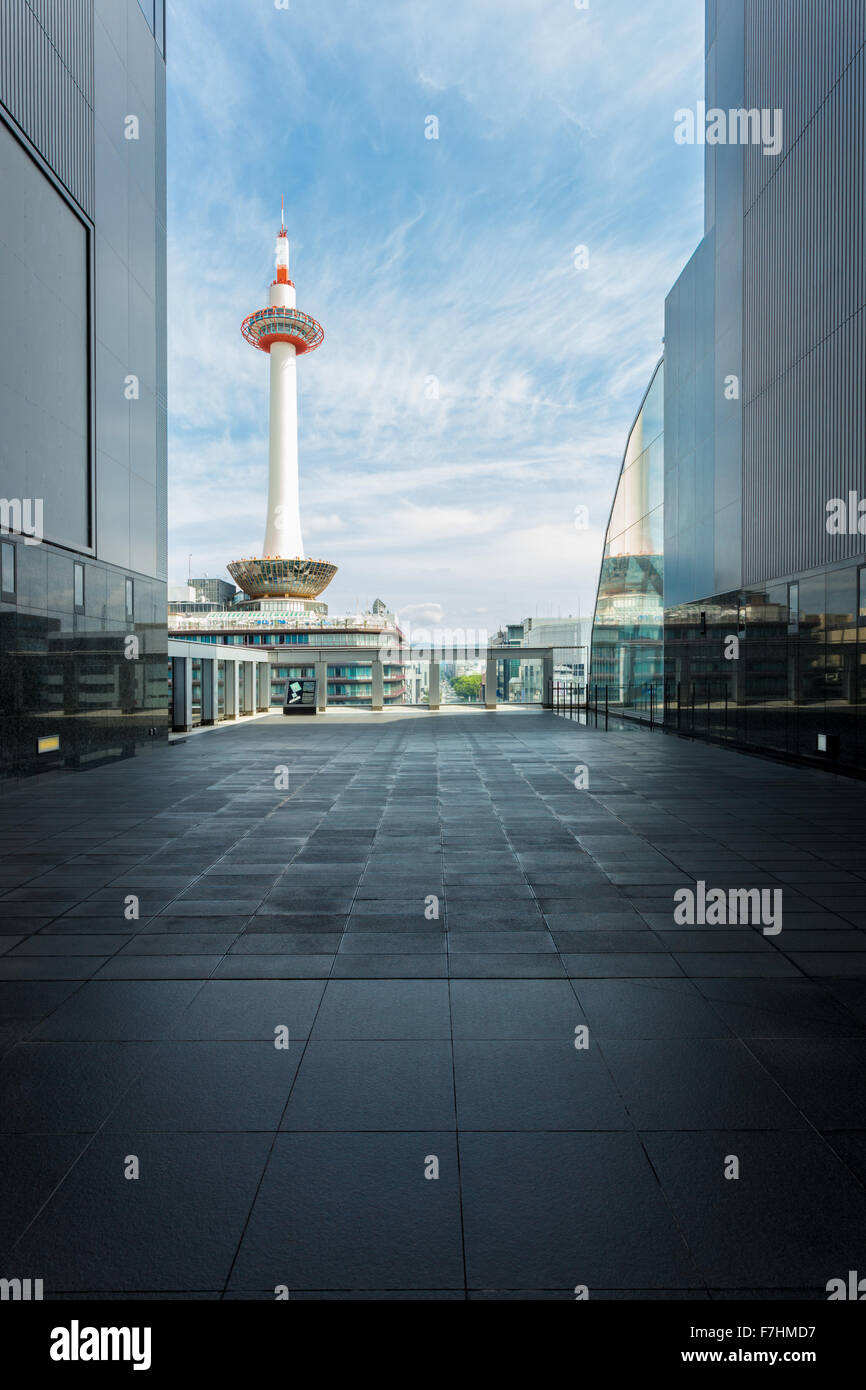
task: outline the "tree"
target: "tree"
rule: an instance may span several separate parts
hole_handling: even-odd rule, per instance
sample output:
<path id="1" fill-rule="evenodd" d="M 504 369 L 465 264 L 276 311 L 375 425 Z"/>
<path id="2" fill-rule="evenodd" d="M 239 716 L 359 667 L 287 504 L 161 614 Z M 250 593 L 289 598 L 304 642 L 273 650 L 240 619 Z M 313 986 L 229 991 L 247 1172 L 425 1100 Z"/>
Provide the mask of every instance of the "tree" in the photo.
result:
<path id="1" fill-rule="evenodd" d="M 452 682 L 453 689 L 459 698 L 471 701 L 477 701 L 480 697 L 483 678 L 481 672 L 472 674 L 455 676 Z"/>

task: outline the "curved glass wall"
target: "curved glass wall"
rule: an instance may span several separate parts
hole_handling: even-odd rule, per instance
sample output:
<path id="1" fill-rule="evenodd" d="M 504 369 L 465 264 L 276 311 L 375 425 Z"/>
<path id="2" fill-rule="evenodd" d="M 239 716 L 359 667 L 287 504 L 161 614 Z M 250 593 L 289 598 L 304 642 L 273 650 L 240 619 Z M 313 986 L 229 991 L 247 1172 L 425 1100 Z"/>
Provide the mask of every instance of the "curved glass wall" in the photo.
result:
<path id="1" fill-rule="evenodd" d="M 609 703 L 639 708 L 649 701 L 650 689 L 663 679 L 663 496 L 664 474 L 663 415 L 664 386 L 662 361 L 658 362 L 628 440 L 606 534 L 592 632 L 590 683 L 607 688 Z"/>

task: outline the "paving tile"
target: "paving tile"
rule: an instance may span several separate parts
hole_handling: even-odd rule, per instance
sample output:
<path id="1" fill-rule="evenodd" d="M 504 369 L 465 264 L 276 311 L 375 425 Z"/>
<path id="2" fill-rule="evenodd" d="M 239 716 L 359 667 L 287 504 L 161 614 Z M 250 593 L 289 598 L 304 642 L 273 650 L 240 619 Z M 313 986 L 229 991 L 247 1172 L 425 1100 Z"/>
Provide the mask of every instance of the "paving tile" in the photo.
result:
<path id="1" fill-rule="evenodd" d="M 455 1119 L 451 1045 L 447 1040 L 365 1042 L 312 1041 L 307 1045 L 281 1128 L 291 1130 L 395 1131 L 455 1128 Z"/>
<path id="2" fill-rule="evenodd" d="M 144 1043 L 88 1042 L 22 1042 L 6 1055 L 0 1065 L 0 1094 L 4 1098 L 0 1115 L 0 1128 L 7 1133 L 56 1135 L 95 1132 L 148 1061 L 149 1045 Z"/>
<path id="3" fill-rule="evenodd" d="M 58 1185 L 69 1171 L 89 1141 L 89 1135 L 81 1133 L 0 1134 L 0 1170 L 3 1174 L 4 1199 L 0 1207 L 0 1252 L 4 1252 L 4 1276 L 15 1277 L 13 1270 L 26 1268 L 20 1261 L 18 1252 L 11 1249 Z M 31 1269 L 42 1269 L 41 1254 Z M 16 1277 L 29 1277 L 22 1273 Z"/>
<path id="4" fill-rule="evenodd" d="M 637 1129 L 776 1128 L 780 1130 L 802 1129 L 807 1125 L 800 1112 L 739 1040 L 713 1038 L 685 1039 L 606 1039 L 599 1045 Z"/>
<path id="5" fill-rule="evenodd" d="M 451 1036 L 447 983 L 439 980 L 358 980 L 332 979 L 327 984 L 312 1036 L 315 1040 L 332 1039 L 445 1039 Z"/>
<path id="6" fill-rule="evenodd" d="M 452 1132 L 423 1131 L 404 1134 L 289 1133 L 278 1135 L 229 1281 L 231 1290 L 272 1288 L 280 1282 L 293 1289 L 464 1289 L 456 1144 Z M 438 1160 L 439 1179 L 424 1178 L 432 1157 Z"/>
<path id="7" fill-rule="evenodd" d="M 34 1040 L 76 1041 L 81 1040 L 156 1040 L 166 1037 L 172 1025 L 200 988 L 199 982 L 189 981 L 92 981 L 80 987 L 74 995 L 55 1009 L 33 1033 Z"/>
<path id="8" fill-rule="evenodd" d="M 825 1289 L 828 1281 L 862 1265 L 862 1231 L 866 1213 L 866 1192 L 818 1135 L 807 1133 L 678 1133 L 645 1135 L 644 1143 L 665 1194 L 673 1207 L 697 1266 L 709 1285 L 719 1289 L 804 1288 Z M 739 1158 L 739 1178 L 725 1180 L 724 1171 L 728 1155 Z"/>
<path id="9" fill-rule="evenodd" d="M 339 954 L 334 961 L 331 979 L 445 979 L 448 975 L 448 963 L 444 951 L 436 954 L 429 953 L 400 953 L 386 954 L 378 953 L 364 954 L 358 951 Z"/>
<path id="10" fill-rule="evenodd" d="M 318 980 L 211 980 L 197 988 L 194 1000 L 173 1023 L 170 1036 L 177 1039 L 204 1040 L 269 1040 L 273 1046 L 277 1029 L 287 1028 L 292 1041 L 308 1036 L 322 997 L 325 982 Z"/>
<path id="11" fill-rule="evenodd" d="M 593 1035 L 602 1038 L 669 1038 L 676 1039 L 724 1037 L 730 1035 L 730 1028 L 691 981 L 684 979 L 644 980 L 582 980 L 574 987 Z"/>
<path id="12" fill-rule="evenodd" d="M 455 980 L 450 983 L 454 1038 L 479 1039 L 552 1039 L 573 1044 L 574 1031 L 585 1019 L 570 984 L 563 980 Z"/>
<path id="13" fill-rule="evenodd" d="M 545 978 L 563 979 L 567 976 L 565 966 L 557 954 L 538 954 L 499 952 L 495 953 L 489 951 L 479 953 L 465 952 L 451 953 L 449 960 L 449 973 L 451 978 L 483 979 L 488 978 L 530 979 Z"/>
<path id="14" fill-rule="evenodd" d="M 576 1048 L 567 1041 L 455 1041 L 454 1062 L 459 1129 L 520 1131 L 527 1130 L 630 1130 L 632 1126 L 624 1106 L 597 1051 Z"/>
<path id="15" fill-rule="evenodd" d="M 633 952 L 592 954 L 585 952 L 577 954 L 564 953 L 562 958 L 570 978 L 603 978 L 680 977 L 685 973 L 675 957 L 667 953 L 643 953 Z"/>
<path id="16" fill-rule="evenodd" d="M 468 1288 L 554 1289 L 586 1284 L 591 1291 L 598 1287 L 692 1288 L 700 1281 L 640 1143 L 632 1134 L 494 1134 L 466 1133 L 459 1136 Z"/>
<path id="17" fill-rule="evenodd" d="M 138 1290 L 171 1291 L 223 1288 L 267 1158 L 271 1134 L 150 1134 L 135 1130 L 128 1133 L 103 1133 L 95 1137 L 15 1248 L 14 1257 L 22 1268 L 39 1269 L 47 1288 L 58 1293 Z M 138 1159 L 140 1176 L 136 1181 L 125 1178 L 130 1154 Z"/>
<path id="18" fill-rule="evenodd" d="M 108 1117 L 106 1128 L 110 1131 L 130 1132 L 177 1131 L 276 1131 L 289 1096 L 301 1056 L 302 1044 L 282 1049 L 267 1041 L 185 1041 L 153 1045 L 140 1073 Z"/>

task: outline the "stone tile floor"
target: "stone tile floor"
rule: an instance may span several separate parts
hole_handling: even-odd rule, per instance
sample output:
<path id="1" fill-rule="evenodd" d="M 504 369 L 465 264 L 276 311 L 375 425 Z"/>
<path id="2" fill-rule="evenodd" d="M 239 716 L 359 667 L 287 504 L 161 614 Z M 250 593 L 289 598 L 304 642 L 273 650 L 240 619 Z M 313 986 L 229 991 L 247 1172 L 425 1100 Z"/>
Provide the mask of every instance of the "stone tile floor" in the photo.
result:
<path id="1" fill-rule="evenodd" d="M 581 1284 L 596 1298 L 826 1298 L 826 1281 L 863 1267 L 866 1220 L 866 790 L 861 784 L 628 727 L 606 734 L 536 711 L 353 714 L 333 712 L 313 722 L 271 719 L 201 735 L 145 757 L 77 775 L 50 774 L 0 796 L 1 1275 L 44 1279 L 46 1296 L 269 1298 L 284 1284 L 294 1298 L 571 1298 Z M 677 925 L 672 895 L 699 880 L 711 887 L 781 889 L 783 931 L 767 936 L 758 925 Z M 587 768 L 588 786 L 574 787 L 576 766 Z"/>

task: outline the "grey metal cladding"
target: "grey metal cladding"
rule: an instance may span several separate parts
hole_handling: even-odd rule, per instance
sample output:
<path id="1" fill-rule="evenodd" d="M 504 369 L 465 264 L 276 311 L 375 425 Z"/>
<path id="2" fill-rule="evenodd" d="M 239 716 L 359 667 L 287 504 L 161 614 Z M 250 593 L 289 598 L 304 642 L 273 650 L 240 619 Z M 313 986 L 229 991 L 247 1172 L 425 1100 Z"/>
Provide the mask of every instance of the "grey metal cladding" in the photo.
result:
<path id="1" fill-rule="evenodd" d="M 745 0 L 745 81 L 744 100 L 746 108 L 780 108 L 783 114 L 783 154 L 788 154 L 866 39 L 866 0 Z M 779 158 L 765 156 L 758 144 L 746 147 L 745 204 L 747 210 L 774 175 Z"/>
<path id="2" fill-rule="evenodd" d="M 865 0 L 834 0 L 830 5 L 807 5 L 788 0 L 791 14 L 781 33 L 792 71 L 782 101 L 790 100 L 796 136 L 776 159 L 749 149 L 746 166 L 743 315 L 743 508 L 744 584 L 754 583 L 863 554 L 863 536 L 826 533 L 827 502 L 854 490 L 866 496 L 866 261 L 864 257 L 866 114 Z M 747 0 L 749 23 L 761 25 L 756 48 L 771 41 L 770 12 L 786 8 L 772 0 L 764 6 Z M 750 64 L 748 101 L 757 107 L 780 104 L 766 65 L 767 88 L 756 86 L 757 63 Z M 756 160 L 767 168 L 754 198 Z"/>
<path id="3" fill-rule="evenodd" d="M 815 351 L 810 353 L 752 402 L 744 412 L 745 496 L 744 501 L 744 580 L 747 585 L 859 555 L 864 551 L 864 537 L 856 535 L 830 536 L 826 529 L 826 503 L 834 497 L 846 498 L 850 488 L 866 495 L 866 436 L 862 387 L 866 374 L 866 311 L 861 311 Z"/>
<path id="4" fill-rule="evenodd" d="M 89 218 L 93 217 L 94 193 L 93 140 L 93 0 L 2 0 L 0 7 L 0 101 Z"/>

